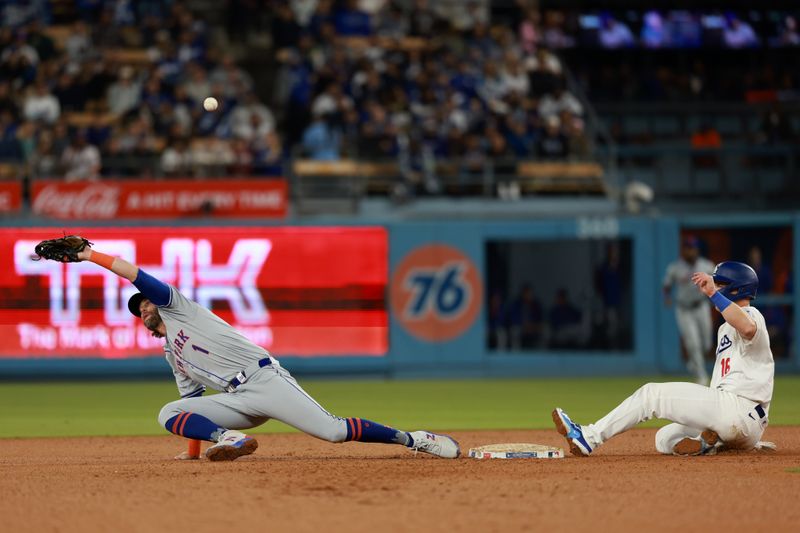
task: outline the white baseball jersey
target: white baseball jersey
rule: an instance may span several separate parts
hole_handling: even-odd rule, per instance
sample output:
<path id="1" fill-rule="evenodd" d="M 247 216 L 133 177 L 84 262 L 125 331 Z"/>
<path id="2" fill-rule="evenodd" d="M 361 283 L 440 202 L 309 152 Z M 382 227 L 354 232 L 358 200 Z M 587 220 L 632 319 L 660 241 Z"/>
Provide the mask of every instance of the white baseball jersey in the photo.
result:
<path id="1" fill-rule="evenodd" d="M 164 349 L 167 361 L 173 369 L 180 394 L 184 397 L 191 396 L 208 387 L 222 392 L 235 376 L 253 362 L 269 356 L 268 352 L 255 344 L 223 320 L 207 309 L 183 296 L 175 287 L 170 286 L 170 302 L 164 306 L 159 306 L 159 313 L 166 327 L 166 333 Z"/>
<path id="2" fill-rule="evenodd" d="M 714 271 L 715 265 L 706 258 L 700 257 L 692 264 L 688 263 L 682 257 L 668 265 L 663 284 L 669 287 L 676 285 L 676 295 L 675 299 L 678 306 L 692 307 L 698 304 L 707 302 L 707 298 L 697 288 L 691 281 L 691 276 L 696 272 L 702 272 L 710 274 Z"/>
<path id="3" fill-rule="evenodd" d="M 725 322 L 718 330 L 717 356 L 710 387 L 719 389 L 762 404 L 767 410 L 772 397 L 774 381 L 774 362 L 764 317 L 755 307 L 748 306 L 741 308 L 756 322 L 757 330 L 753 338 L 749 340 L 744 339 L 733 326 Z"/>

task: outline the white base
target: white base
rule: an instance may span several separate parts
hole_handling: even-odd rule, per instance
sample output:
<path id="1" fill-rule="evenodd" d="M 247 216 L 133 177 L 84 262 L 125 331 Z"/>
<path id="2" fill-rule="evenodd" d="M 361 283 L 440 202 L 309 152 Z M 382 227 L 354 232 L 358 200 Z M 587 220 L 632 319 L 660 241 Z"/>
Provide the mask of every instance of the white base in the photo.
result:
<path id="1" fill-rule="evenodd" d="M 559 459 L 564 458 L 564 450 L 560 448 L 528 443 L 508 443 L 506 444 L 492 444 L 470 449 L 468 454 L 470 458 L 481 459 Z"/>

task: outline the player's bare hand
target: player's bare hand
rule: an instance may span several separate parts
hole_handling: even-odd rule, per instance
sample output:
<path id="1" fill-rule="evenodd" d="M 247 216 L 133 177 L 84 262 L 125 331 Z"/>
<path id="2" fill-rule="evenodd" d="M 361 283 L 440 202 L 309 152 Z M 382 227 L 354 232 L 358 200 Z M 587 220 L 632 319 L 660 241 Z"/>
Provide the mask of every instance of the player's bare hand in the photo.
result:
<path id="1" fill-rule="evenodd" d="M 77 256 L 80 261 L 85 261 L 90 259 L 92 252 L 91 248 L 87 245 L 84 249 L 79 252 L 78 252 Z"/>
<path id="2" fill-rule="evenodd" d="M 198 460 L 199 456 L 192 455 L 185 451 L 174 457 L 175 460 Z"/>
<path id="3" fill-rule="evenodd" d="M 692 281 L 700 290 L 704 294 L 709 297 L 718 291 L 717 290 L 713 280 L 712 276 L 706 273 L 701 272 L 697 272 L 692 275 Z"/>

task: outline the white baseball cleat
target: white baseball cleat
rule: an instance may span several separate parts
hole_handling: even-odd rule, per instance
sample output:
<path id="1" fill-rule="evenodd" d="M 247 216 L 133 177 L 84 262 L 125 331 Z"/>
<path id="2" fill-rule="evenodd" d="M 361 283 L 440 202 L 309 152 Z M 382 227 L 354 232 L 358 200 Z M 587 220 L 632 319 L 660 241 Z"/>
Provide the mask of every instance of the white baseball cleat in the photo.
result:
<path id="1" fill-rule="evenodd" d="M 408 433 L 414 441 L 411 449 L 440 457 L 453 459 L 460 456 L 460 448 L 457 442 L 451 437 L 423 431 L 417 431 Z"/>
<path id="2" fill-rule="evenodd" d="M 223 433 L 217 443 L 207 449 L 205 453 L 206 458 L 211 461 L 231 461 L 241 456 L 252 454 L 258 447 L 258 443 L 254 438 L 235 430 L 228 430 Z"/>

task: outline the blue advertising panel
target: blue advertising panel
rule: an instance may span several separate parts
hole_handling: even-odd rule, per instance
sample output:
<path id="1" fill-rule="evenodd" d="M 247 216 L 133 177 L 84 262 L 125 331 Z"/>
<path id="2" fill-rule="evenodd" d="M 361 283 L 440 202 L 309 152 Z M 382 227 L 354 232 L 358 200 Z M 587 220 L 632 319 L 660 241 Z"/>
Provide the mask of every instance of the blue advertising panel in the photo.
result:
<path id="1" fill-rule="evenodd" d="M 396 375 L 492 375 L 617 374 L 656 371 L 657 328 L 654 314 L 635 311 L 656 305 L 659 285 L 654 281 L 655 225 L 648 220 L 607 218 L 508 223 L 492 222 L 469 222 L 405 224 L 392 227 L 390 253 L 392 311 L 390 341 L 393 370 Z M 536 285 L 532 292 L 542 295 L 536 306 L 546 308 L 528 325 L 519 310 L 524 304 L 514 294 Z M 618 329 L 626 329 L 616 340 L 601 339 L 595 323 L 599 316 L 613 316 Z M 502 328 L 506 339 L 519 337 L 523 340 L 498 343 L 493 332 L 499 292 L 504 292 Z M 554 288 L 558 285 L 575 289 L 583 296 L 563 311 L 554 295 L 568 290 Z M 530 325 L 545 332 L 537 336 L 516 332 Z M 607 258 L 623 255 L 629 263 L 612 272 L 620 260 Z M 459 308 L 448 308 L 449 302 L 458 300 Z M 625 302 L 609 293 L 626 294 Z M 497 263 L 508 263 L 503 273 Z M 503 289 L 498 289 L 499 278 L 504 278 Z M 425 333 L 424 327 L 432 327 L 433 334 Z M 600 301 L 601 310 L 592 308 Z"/>

